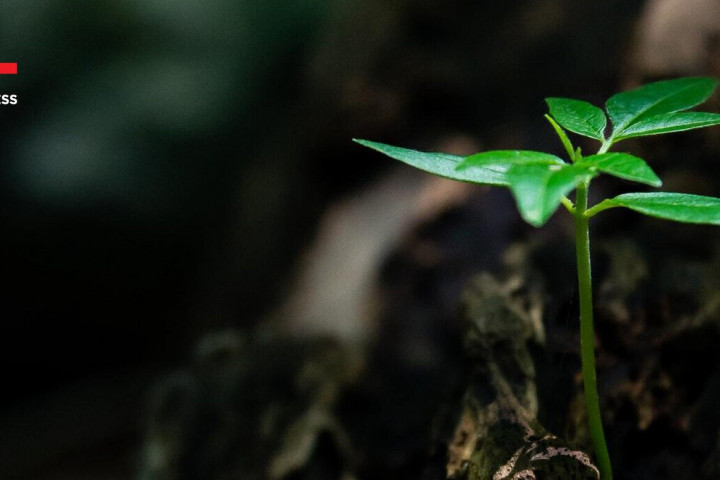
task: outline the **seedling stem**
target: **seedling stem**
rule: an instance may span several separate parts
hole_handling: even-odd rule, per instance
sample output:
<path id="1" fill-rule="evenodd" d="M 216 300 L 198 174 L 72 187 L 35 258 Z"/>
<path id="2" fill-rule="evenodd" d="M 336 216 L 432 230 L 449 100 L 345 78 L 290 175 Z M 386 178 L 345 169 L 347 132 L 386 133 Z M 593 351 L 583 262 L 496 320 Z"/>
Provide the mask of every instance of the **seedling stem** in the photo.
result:
<path id="1" fill-rule="evenodd" d="M 593 315 L 592 286 L 589 229 L 589 218 L 585 215 L 587 207 L 589 182 L 578 185 L 576 192 L 575 212 L 574 216 L 579 300 L 580 310 L 580 330 L 582 371 L 589 428 L 601 476 L 605 480 L 612 480 L 612 470 L 601 418 L 596 377 L 595 356 L 594 348 L 595 342 Z"/>

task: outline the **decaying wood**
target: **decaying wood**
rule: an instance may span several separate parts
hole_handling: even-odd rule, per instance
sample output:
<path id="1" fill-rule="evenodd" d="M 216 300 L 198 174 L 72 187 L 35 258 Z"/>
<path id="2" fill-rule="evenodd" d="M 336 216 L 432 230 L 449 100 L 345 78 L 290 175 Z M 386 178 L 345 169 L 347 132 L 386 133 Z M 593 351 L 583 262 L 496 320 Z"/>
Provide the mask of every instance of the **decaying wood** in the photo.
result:
<path id="1" fill-rule="evenodd" d="M 541 309 L 537 295 L 529 294 L 530 304 L 514 294 L 523 287 L 522 280 L 516 276 L 502 283 L 486 273 L 475 279 L 465 297 L 466 313 L 465 350 L 475 365 L 471 385 L 467 390 L 463 407 L 453 441 L 449 448 L 447 471 L 448 478 L 473 480 L 586 479 L 598 479 L 599 473 L 587 454 L 548 432 L 537 422 L 538 404 L 533 361 L 528 348 L 530 343 L 542 339 Z"/>
<path id="2" fill-rule="evenodd" d="M 279 480 L 305 470 L 323 437 L 327 439 L 333 454 L 341 458 L 350 458 L 350 441 L 333 412 L 341 391 L 358 373 L 359 367 L 340 345 L 330 340 L 303 341 L 285 338 L 247 339 L 233 329 L 206 337 L 199 347 L 192 367 L 169 377 L 157 387 L 152 398 L 138 475 L 139 480 L 218 479 Z"/>

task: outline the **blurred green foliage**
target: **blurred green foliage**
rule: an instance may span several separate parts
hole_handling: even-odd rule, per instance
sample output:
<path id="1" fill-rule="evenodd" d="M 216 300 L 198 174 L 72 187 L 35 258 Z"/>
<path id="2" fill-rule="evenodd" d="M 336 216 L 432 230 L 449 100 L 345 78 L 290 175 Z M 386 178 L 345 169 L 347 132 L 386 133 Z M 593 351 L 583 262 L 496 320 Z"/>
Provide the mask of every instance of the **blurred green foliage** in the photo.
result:
<path id="1" fill-rule="evenodd" d="M 19 61 L 20 73 L 16 78 L 3 78 L 3 90 L 19 91 L 22 106 L 2 114 L 3 141 L 12 147 L 3 152 L 6 187 L 18 196 L 64 208 L 79 208 L 91 201 L 154 216 L 174 212 L 182 217 L 189 211 L 204 210 L 203 201 L 213 202 L 213 195 L 197 195 L 235 169 L 247 149 L 239 146 L 253 138 L 275 98 L 273 90 L 282 87 L 282 71 L 298 50 L 305 48 L 327 10 L 328 1 L 245 0 L 238 2 L 218 1 L 123 1 L 57 2 L 3 0 L 0 4 L 0 50 L 7 61 Z"/>
<path id="2" fill-rule="evenodd" d="M 240 1 L 110 0 L 80 2 L 28 0 L 0 0 L 0 61 L 19 62 L 19 75 L 0 77 L 0 92 L 18 94 L 19 106 L 0 109 L 0 190 L 3 272 L 10 286 L 3 290 L 0 360 L 8 369 L 6 402 L 95 371 L 168 358 L 182 350 L 182 339 L 190 337 L 203 274 L 224 260 L 209 258 L 216 250 L 230 251 L 220 238 L 234 224 L 229 219 L 239 215 L 238 192 L 247 173 L 258 162 L 255 152 L 267 142 L 269 120 L 280 115 L 293 91 L 288 88 L 300 75 L 302 62 L 330 8 L 332 0 L 244 0 Z"/>

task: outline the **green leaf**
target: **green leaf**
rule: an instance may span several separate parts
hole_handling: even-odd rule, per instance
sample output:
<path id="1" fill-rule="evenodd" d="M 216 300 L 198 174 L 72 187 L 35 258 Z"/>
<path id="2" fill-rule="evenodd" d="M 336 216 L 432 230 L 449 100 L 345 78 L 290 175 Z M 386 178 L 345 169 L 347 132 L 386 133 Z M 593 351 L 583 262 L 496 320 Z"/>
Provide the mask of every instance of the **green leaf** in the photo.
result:
<path id="1" fill-rule="evenodd" d="M 467 157 L 464 160 L 456 169 L 460 171 L 465 170 L 470 170 L 479 167 L 486 167 L 492 165 L 503 165 L 508 167 L 512 165 L 545 165 L 564 164 L 563 160 L 554 155 L 540 152 L 519 150 L 498 150 L 478 153 Z"/>
<path id="2" fill-rule="evenodd" d="M 589 217 L 605 209 L 617 207 L 625 207 L 650 216 L 679 222 L 720 225 L 720 198 L 678 193 L 654 192 L 652 193 L 632 193 L 620 195 L 612 199 L 605 200 L 587 212 Z"/>
<path id="3" fill-rule="evenodd" d="M 569 131 L 602 141 L 604 140 L 604 131 L 606 124 L 606 117 L 603 111 L 599 108 L 587 102 L 578 100 L 561 98 L 547 98 L 546 101 L 549 107 L 551 116 L 561 125 Z"/>
<path id="4" fill-rule="evenodd" d="M 355 142 L 422 170 L 443 177 L 466 182 L 502 186 L 507 186 L 506 173 L 508 169 L 508 165 L 501 166 L 495 165 L 474 168 L 466 171 L 459 171 L 455 168 L 465 159 L 463 157 L 442 153 L 427 153 L 360 139 L 354 139 Z"/>
<path id="5" fill-rule="evenodd" d="M 556 210 L 560 204 L 563 197 L 571 191 L 580 183 L 591 177 L 592 173 L 589 168 L 577 164 L 549 165 L 539 165 L 514 165 L 508 170 L 507 177 L 521 215 L 524 220 L 536 227 L 542 226 Z"/>
<path id="6" fill-rule="evenodd" d="M 628 127 L 640 120 L 655 115 L 673 113 L 691 108 L 703 102 L 711 95 L 717 84 L 713 78 L 692 77 L 656 82 L 652 83 L 630 91 L 620 93 L 610 98 L 606 103 L 606 109 L 614 127 L 611 139 L 620 138 Z"/>
<path id="7" fill-rule="evenodd" d="M 625 129 L 621 135 L 615 139 L 619 140 L 627 138 L 645 136 L 676 132 L 711 126 L 720 124 L 720 114 L 700 112 L 678 112 L 674 113 L 655 115 L 641 119 Z"/>
<path id="8" fill-rule="evenodd" d="M 579 164 L 589 167 L 593 167 L 602 172 L 624 179 L 658 187 L 662 186 L 662 181 L 648 165 L 643 159 L 626 153 L 613 153 L 593 155 L 583 158 Z"/>

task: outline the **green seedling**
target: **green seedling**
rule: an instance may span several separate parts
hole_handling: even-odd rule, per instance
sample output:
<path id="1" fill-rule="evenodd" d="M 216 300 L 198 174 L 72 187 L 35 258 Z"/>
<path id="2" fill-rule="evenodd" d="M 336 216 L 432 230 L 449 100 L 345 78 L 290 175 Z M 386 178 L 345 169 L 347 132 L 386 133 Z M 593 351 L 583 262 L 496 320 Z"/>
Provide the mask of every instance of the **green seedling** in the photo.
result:
<path id="1" fill-rule="evenodd" d="M 426 153 L 364 140 L 354 140 L 359 143 L 424 171 L 463 182 L 507 187 L 511 190 L 522 218 L 535 227 L 543 226 L 561 204 L 574 217 L 580 316 L 581 360 L 589 428 L 602 480 L 612 480 L 612 469 L 603 431 L 596 383 L 589 228 L 590 218 L 607 209 L 624 207 L 646 215 L 679 222 L 720 225 L 720 198 L 678 193 L 656 192 L 628 193 L 604 200 L 591 207 L 588 203 L 588 189 L 592 180 L 601 173 L 659 188 L 662 182 L 644 160 L 628 153 L 609 152 L 610 148 L 624 139 L 683 131 L 720 124 L 720 114 L 686 111 L 707 100 L 718 83 L 712 78 L 682 78 L 653 83 L 612 96 L 605 104 L 605 111 L 584 101 L 561 98 L 547 98 L 549 113 L 546 117 L 562 142 L 569 158 L 567 162 L 552 154 L 522 150 L 487 151 L 464 157 L 441 153 Z M 574 148 L 565 130 L 599 141 L 600 146 L 596 154 L 583 157 L 580 148 Z M 574 202 L 566 196 L 575 190 Z M 607 126 L 608 116 L 612 127 Z"/>

